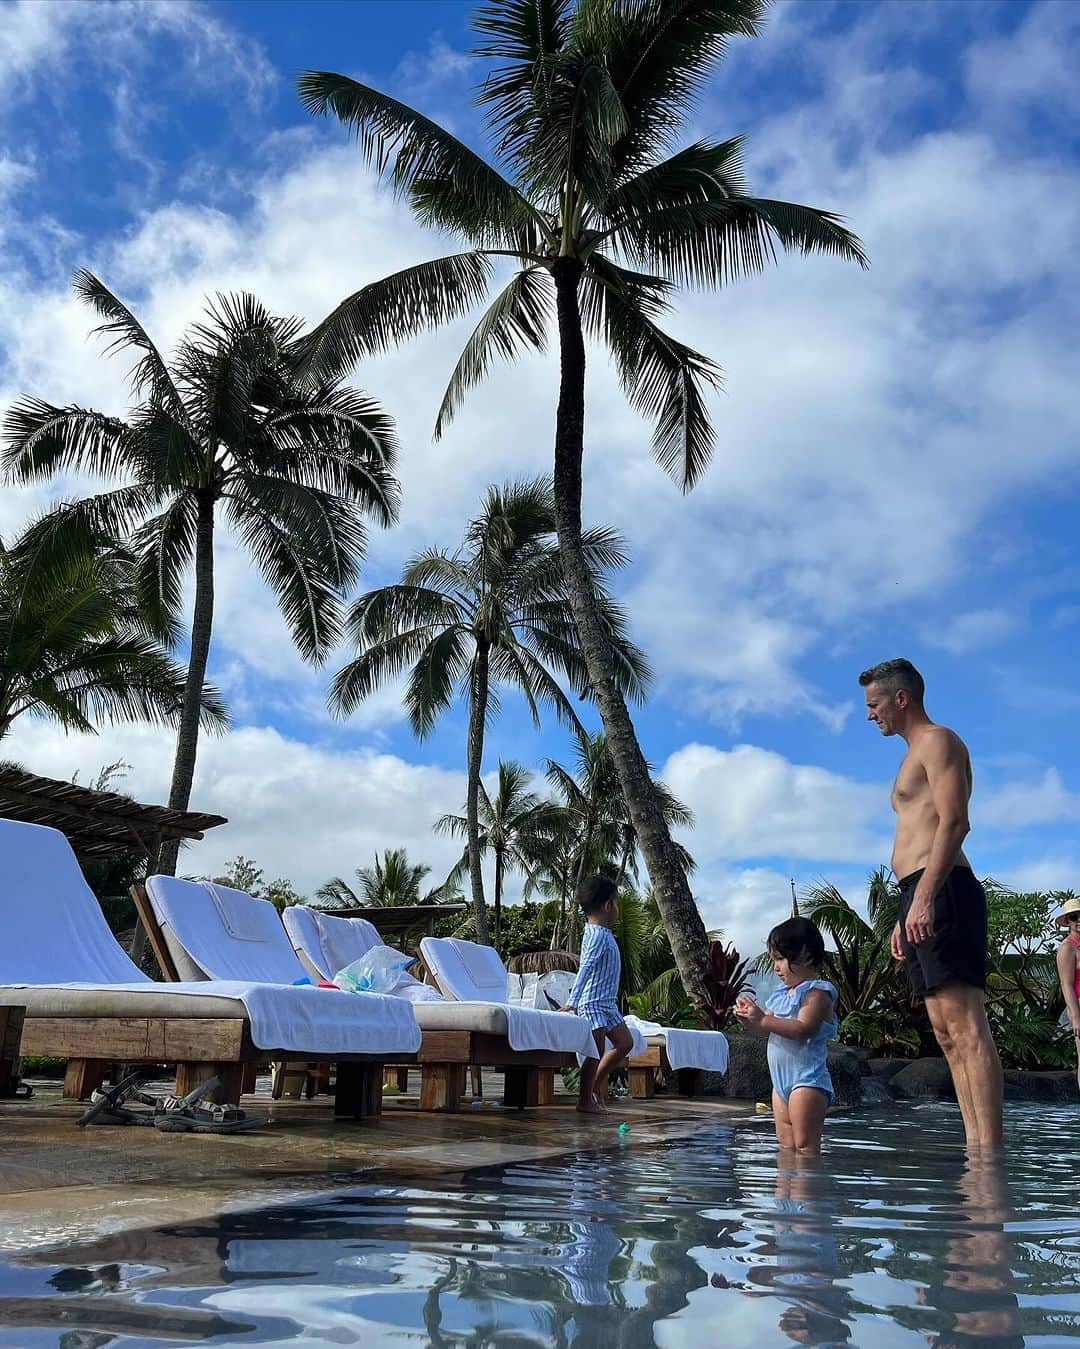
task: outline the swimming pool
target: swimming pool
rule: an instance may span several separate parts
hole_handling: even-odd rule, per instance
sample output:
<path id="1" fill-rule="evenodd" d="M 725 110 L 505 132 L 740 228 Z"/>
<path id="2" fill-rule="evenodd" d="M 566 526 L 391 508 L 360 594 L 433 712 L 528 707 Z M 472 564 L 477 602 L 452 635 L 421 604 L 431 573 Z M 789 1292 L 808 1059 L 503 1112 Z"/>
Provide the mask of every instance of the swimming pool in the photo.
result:
<path id="1" fill-rule="evenodd" d="M 50 1264 L 43 1254 L 0 1262 L 0 1345 L 31 1349 L 97 1349 L 174 1344 L 521 1346 L 685 1346 L 860 1345 L 867 1349 L 922 1345 L 992 1349 L 1060 1345 L 1080 1339 L 1080 1109 L 1010 1105 L 1006 1120 L 1008 1163 L 978 1167 L 964 1164 L 956 1108 L 927 1104 L 830 1117 L 822 1162 L 778 1172 L 770 1119 L 737 1122 L 684 1140 L 643 1147 L 631 1135 L 611 1149 L 472 1172 L 437 1189 L 387 1183 L 345 1187 L 319 1197 L 152 1232 L 119 1234 L 94 1244 L 92 1260 Z"/>

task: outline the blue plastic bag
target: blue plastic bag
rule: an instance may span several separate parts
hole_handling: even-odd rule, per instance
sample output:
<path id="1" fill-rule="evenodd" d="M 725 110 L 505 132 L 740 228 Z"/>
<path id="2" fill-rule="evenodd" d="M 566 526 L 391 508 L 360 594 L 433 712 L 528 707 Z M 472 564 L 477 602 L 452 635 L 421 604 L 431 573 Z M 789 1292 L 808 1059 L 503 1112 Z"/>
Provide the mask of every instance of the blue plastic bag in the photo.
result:
<path id="1" fill-rule="evenodd" d="M 415 958 L 388 946 L 379 945 L 372 948 L 359 958 L 335 974 L 333 982 L 343 989 L 356 992 L 391 993 L 400 980 L 401 976 Z"/>

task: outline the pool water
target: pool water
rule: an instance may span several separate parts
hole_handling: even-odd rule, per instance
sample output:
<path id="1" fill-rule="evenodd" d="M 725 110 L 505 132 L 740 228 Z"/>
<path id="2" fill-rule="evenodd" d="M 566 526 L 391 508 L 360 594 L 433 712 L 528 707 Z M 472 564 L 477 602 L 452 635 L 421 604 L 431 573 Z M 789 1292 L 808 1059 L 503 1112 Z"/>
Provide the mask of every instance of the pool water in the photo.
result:
<path id="1" fill-rule="evenodd" d="M 474 1171 L 445 1186 L 366 1184 L 201 1223 L 102 1239 L 83 1263 L 41 1253 L 0 1262 L 0 1346 L 94 1349 L 192 1343 L 216 1346 L 279 1345 L 584 1346 L 861 1346 L 866 1349 L 921 1345 L 999 1349 L 1055 1345 L 1080 1340 L 1080 1109 L 1010 1106 L 1005 1165 L 965 1163 L 955 1107 L 928 1104 L 830 1117 L 822 1160 L 778 1171 L 770 1119 L 749 1120 L 662 1145 L 638 1145 L 631 1133 L 607 1150 Z"/>

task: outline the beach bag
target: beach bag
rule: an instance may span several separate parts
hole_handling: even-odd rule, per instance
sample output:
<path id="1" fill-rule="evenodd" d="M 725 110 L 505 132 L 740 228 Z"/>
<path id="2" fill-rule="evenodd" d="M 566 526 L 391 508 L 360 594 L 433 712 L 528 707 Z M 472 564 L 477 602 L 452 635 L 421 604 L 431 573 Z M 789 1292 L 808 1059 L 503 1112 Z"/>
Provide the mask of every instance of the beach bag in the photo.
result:
<path id="1" fill-rule="evenodd" d="M 388 994 L 394 990 L 408 966 L 413 963 L 415 958 L 386 945 L 376 945 L 334 975 L 334 982 L 339 988 L 349 991 Z"/>
<path id="2" fill-rule="evenodd" d="M 567 1003 L 575 975 L 567 971 L 556 970 L 540 975 L 533 973 L 518 975 L 510 975 L 509 999 L 511 1003 L 525 1007 L 551 1011 L 557 1010 Z"/>

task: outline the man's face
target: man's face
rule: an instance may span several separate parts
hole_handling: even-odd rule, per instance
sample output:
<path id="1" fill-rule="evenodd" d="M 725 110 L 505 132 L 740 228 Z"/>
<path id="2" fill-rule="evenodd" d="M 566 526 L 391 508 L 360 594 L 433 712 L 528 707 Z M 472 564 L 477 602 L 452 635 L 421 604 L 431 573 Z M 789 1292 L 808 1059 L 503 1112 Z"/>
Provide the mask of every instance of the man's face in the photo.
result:
<path id="1" fill-rule="evenodd" d="M 900 693 L 888 694 L 876 683 L 871 683 L 865 687 L 865 698 L 867 710 L 867 719 L 877 725 L 884 736 L 896 735 L 902 710 L 899 704 Z"/>

